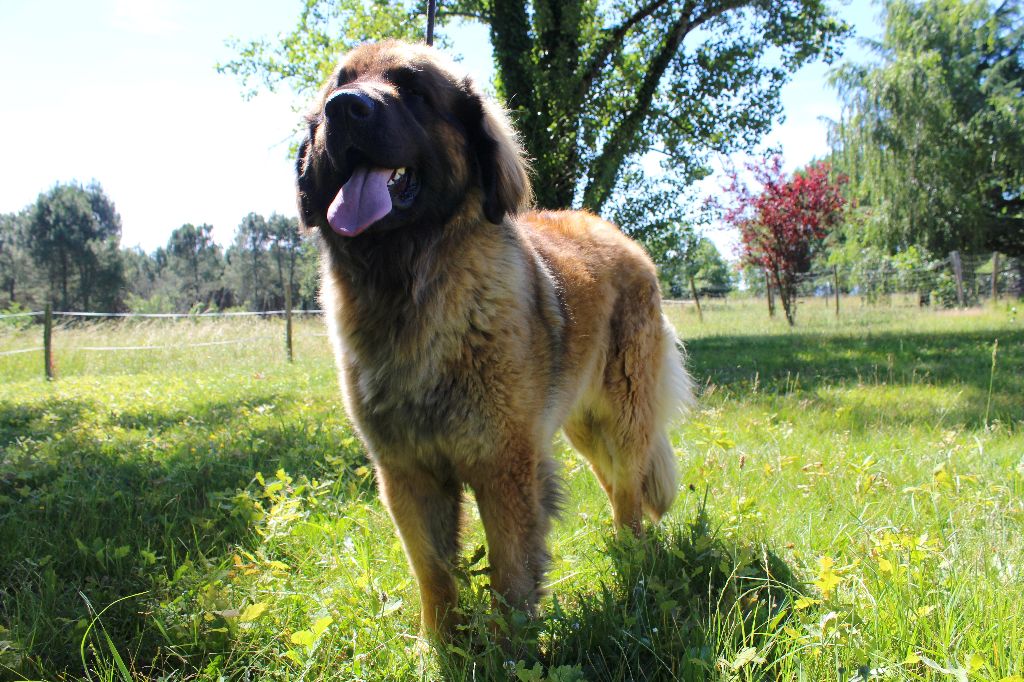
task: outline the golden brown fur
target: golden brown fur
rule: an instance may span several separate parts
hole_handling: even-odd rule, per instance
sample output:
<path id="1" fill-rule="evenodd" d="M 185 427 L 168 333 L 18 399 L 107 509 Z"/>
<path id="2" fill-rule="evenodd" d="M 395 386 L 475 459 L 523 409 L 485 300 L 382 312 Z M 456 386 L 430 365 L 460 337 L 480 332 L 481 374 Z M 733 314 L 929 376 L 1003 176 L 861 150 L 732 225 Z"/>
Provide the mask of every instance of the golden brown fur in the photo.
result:
<path id="1" fill-rule="evenodd" d="M 522 151 L 502 109 L 485 99 L 447 60 L 429 48 L 389 42 L 360 47 L 345 58 L 309 119 L 310 131 L 297 163 L 300 211 L 305 226 L 319 229 L 323 238 L 322 301 L 339 369 L 346 407 L 374 462 L 382 498 L 394 520 L 421 590 L 423 625 L 428 632 L 444 631 L 451 625 L 458 592 L 451 570 L 458 551 L 463 485 L 474 490 L 487 538 L 492 588 L 507 605 L 531 610 L 538 600 L 549 559 L 544 540 L 559 503 L 559 483 L 550 443 L 560 426 L 587 460 L 610 497 L 616 525 L 640 531 L 643 512 L 656 520 L 671 504 L 678 488 L 675 463 L 665 424 L 692 393 L 672 331 L 662 316 L 656 272 L 646 253 L 611 224 L 586 212 L 522 212 L 531 195 Z M 326 206 L 357 166 L 413 168 L 419 191 L 410 209 L 396 210 L 356 236 L 342 236 L 327 223 Z M 322 113 L 328 100 L 341 91 L 368 102 L 338 124 Z"/>

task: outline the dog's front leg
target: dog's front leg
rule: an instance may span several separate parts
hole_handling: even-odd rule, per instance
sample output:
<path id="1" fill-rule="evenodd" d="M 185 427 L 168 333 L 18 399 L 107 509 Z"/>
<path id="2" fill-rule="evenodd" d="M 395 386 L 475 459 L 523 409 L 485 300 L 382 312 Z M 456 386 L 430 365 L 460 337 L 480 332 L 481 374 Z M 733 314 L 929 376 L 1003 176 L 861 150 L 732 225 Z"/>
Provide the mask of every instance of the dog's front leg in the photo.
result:
<path id="1" fill-rule="evenodd" d="M 531 615 L 541 594 L 541 585 L 551 559 L 546 546 L 546 536 L 550 528 L 551 511 L 545 507 L 545 484 L 540 475 L 540 454 L 535 448 L 514 449 L 500 460 L 491 463 L 470 482 L 476 496 L 487 539 L 491 586 L 507 607 L 522 609 Z"/>
<path id="2" fill-rule="evenodd" d="M 460 484 L 453 477 L 439 478 L 436 472 L 414 463 L 388 461 L 377 463 L 376 469 L 381 496 L 398 530 L 407 558 L 420 587 L 423 631 L 430 636 L 448 637 L 457 620 L 456 608 L 458 592 L 452 569 L 459 547 L 460 512 L 462 495 Z"/>

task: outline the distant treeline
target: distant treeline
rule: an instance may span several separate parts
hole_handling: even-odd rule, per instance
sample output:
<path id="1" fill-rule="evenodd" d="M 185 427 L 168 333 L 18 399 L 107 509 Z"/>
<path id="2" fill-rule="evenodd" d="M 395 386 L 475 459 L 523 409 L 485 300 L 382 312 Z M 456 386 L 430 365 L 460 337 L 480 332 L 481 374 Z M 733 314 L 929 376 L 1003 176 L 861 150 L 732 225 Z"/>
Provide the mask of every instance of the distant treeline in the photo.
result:
<path id="1" fill-rule="evenodd" d="M 49 301 L 58 310 L 79 311 L 187 312 L 193 310 L 241 308 L 258 311 L 284 308 L 286 288 L 290 288 L 294 308 L 316 308 L 316 244 L 300 235 L 296 219 L 274 214 L 267 217 L 251 212 L 237 226 L 232 244 L 225 249 L 214 241 L 210 224 L 184 224 L 173 231 L 166 245 L 148 254 L 138 248 L 121 248 L 121 221 L 112 202 L 96 182 L 86 186 L 60 183 L 40 195 L 35 203 L 16 213 L 0 215 L 0 309 L 38 309 Z"/>
<path id="2" fill-rule="evenodd" d="M 290 286 L 293 309 L 317 308 L 317 251 L 315 240 L 301 236 L 296 218 L 250 213 L 237 226 L 232 243 L 225 249 L 214 241 L 210 224 L 185 224 L 172 231 L 167 244 L 150 253 L 121 246 L 121 220 L 111 200 L 96 182 L 89 185 L 59 184 L 39 195 L 36 202 L 17 213 L 0 215 L 0 309 L 39 309 L 49 301 L 57 310 L 148 313 L 238 309 L 258 311 L 283 309 L 286 291 Z M 658 266 L 665 296 L 724 295 L 735 287 L 734 273 L 713 243 L 689 230 L 664 244 L 637 234 Z"/>

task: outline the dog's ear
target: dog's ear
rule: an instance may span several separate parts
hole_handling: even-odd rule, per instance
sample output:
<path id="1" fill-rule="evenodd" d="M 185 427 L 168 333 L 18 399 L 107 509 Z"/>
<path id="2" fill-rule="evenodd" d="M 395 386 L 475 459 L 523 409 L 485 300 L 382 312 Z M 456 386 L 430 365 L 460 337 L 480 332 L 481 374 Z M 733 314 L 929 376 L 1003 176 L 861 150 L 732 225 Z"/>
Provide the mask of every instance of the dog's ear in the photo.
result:
<path id="1" fill-rule="evenodd" d="M 468 77 L 463 83 L 464 96 L 461 117 L 465 123 L 470 150 L 478 167 L 483 193 L 483 213 L 489 221 L 496 224 L 502 223 L 506 215 L 514 215 L 528 208 L 532 200 L 532 194 L 525 155 L 517 134 L 511 125 L 506 112 L 498 105 L 478 93 Z"/>
<path id="2" fill-rule="evenodd" d="M 308 127 L 305 139 L 300 143 L 296 159 L 296 186 L 300 231 L 307 232 L 317 227 L 327 228 L 326 212 L 341 182 L 337 169 L 331 163 L 327 153 L 326 131 L 320 111 L 306 115 L 306 119 Z"/>
<path id="3" fill-rule="evenodd" d="M 319 225 L 323 220 L 317 216 L 323 213 L 323 208 L 320 204 L 323 184 L 320 176 L 321 170 L 317 161 L 316 143 L 318 125 L 316 120 L 311 116 L 307 118 L 308 128 L 306 136 L 299 145 L 296 161 L 296 185 L 300 232 L 307 233 Z"/>

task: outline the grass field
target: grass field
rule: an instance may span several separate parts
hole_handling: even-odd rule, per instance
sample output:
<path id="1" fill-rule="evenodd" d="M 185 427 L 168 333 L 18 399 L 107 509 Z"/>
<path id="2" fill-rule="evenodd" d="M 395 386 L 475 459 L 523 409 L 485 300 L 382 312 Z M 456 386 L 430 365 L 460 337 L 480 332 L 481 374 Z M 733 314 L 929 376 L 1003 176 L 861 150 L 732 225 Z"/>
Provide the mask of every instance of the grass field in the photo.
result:
<path id="1" fill-rule="evenodd" d="M 126 321 L 59 327 L 54 335 L 58 380 L 46 383 L 39 352 L 0 357 L 0 679 L 144 679 L 769 680 L 904 679 L 1024 681 L 1024 307 L 1004 303 L 993 309 L 942 312 L 902 306 L 867 308 L 850 298 L 837 320 L 821 300 L 802 301 L 796 330 L 766 316 L 762 301 L 730 301 L 706 305 L 702 325 L 689 307 L 670 307 L 703 393 L 699 408 L 673 435 L 683 474 L 680 498 L 662 525 L 642 541 L 614 537 L 604 494 L 579 458 L 560 440 L 556 445 L 571 495 L 550 539 L 555 561 L 541 618 L 531 621 L 489 613 L 481 528 L 472 514 L 460 571 L 469 626 L 455 645 L 438 652 L 417 638 L 418 597 L 388 517 L 379 503 L 360 445 L 346 424 L 323 329 L 316 319 L 297 323 L 295 364 L 285 363 L 281 320 Z M 41 345 L 37 328 L 0 327 L 0 352 Z M 163 346 L 144 350 L 80 350 L 112 346 Z M 246 343 L 177 348 L 240 339 Z"/>

